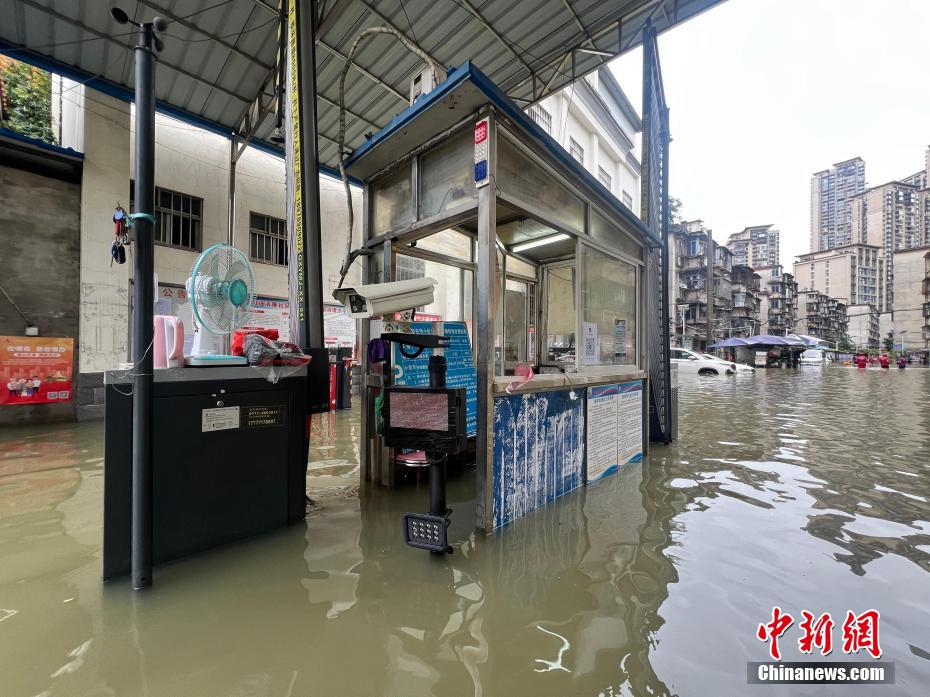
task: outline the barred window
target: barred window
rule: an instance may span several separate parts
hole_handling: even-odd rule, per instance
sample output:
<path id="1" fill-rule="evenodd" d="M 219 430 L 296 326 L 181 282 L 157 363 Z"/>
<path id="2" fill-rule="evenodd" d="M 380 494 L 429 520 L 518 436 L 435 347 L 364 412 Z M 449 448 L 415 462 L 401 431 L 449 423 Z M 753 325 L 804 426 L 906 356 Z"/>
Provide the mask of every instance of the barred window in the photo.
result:
<path id="1" fill-rule="evenodd" d="M 604 167 L 598 166 L 598 179 L 608 190 L 612 191 L 612 178 L 608 171 Z"/>
<path id="2" fill-rule="evenodd" d="M 539 104 L 534 104 L 527 108 L 527 113 L 533 121 L 543 129 L 546 133 L 551 135 L 552 131 L 552 117 L 551 113 Z"/>
<path id="3" fill-rule="evenodd" d="M 421 259 L 399 255 L 396 258 L 395 281 L 409 280 L 423 278 L 425 277 L 425 261 Z"/>
<path id="4" fill-rule="evenodd" d="M 203 199 L 194 196 L 157 187 L 155 187 L 155 204 L 153 213 L 156 221 L 154 229 L 154 240 L 155 244 L 198 252 L 202 250 L 202 219 Z M 130 183 L 130 212 L 135 212 L 135 183 L 133 179 Z"/>
<path id="5" fill-rule="evenodd" d="M 627 207 L 632 210 L 633 204 L 633 199 L 631 194 L 626 191 L 622 191 L 622 198 L 623 204 Z"/>
<path id="6" fill-rule="evenodd" d="M 285 220 L 254 212 L 250 212 L 250 260 L 258 262 L 267 263 L 286 267 L 288 263 L 287 224 Z"/>
<path id="7" fill-rule="evenodd" d="M 573 138 L 569 136 L 569 153 L 575 160 L 584 165 L 584 148 Z"/>

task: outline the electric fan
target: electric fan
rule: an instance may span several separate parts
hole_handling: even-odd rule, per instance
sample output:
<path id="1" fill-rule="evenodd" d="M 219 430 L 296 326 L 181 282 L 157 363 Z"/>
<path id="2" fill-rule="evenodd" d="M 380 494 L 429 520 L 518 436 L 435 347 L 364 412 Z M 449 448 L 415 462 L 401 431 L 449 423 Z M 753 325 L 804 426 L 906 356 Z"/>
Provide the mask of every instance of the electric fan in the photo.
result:
<path id="1" fill-rule="evenodd" d="M 241 251 L 229 245 L 220 243 L 207 248 L 196 260 L 186 284 L 186 289 L 191 302 L 194 320 L 197 326 L 191 355 L 185 357 L 187 366 L 198 366 L 244 365 L 248 361 L 242 356 L 225 355 L 221 354 L 221 336 L 230 334 L 246 324 L 254 298 L 254 279 L 250 263 Z"/>

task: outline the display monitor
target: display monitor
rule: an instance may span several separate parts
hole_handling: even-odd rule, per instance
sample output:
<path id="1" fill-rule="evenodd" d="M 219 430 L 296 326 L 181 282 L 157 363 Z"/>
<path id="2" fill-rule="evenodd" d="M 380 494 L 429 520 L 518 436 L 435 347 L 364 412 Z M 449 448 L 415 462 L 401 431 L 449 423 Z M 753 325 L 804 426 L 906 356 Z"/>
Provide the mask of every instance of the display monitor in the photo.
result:
<path id="1" fill-rule="evenodd" d="M 383 434 L 387 446 L 453 454 L 463 452 L 466 444 L 465 411 L 465 390 L 460 388 L 390 387 L 385 389 L 382 413 L 384 427 Z"/>

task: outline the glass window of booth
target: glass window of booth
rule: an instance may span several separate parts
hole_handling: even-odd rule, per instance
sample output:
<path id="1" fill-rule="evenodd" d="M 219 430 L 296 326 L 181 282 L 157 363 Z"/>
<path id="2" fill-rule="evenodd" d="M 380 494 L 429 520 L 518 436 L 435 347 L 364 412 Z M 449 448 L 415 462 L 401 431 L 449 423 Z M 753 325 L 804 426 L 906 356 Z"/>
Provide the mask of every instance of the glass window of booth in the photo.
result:
<path id="1" fill-rule="evenodd" d="M 590 221 L 590 234 L 592 238 L 600 243 L 635 259 L 643 260 L 643 248 L 614 224 L 592 207 Z"/>
<path id="2" fill-rule="evenodd" d="M 434 300 L 431 304 L 416 308 L 418 312 L 436 316 L 443 321 L 471 321 L 470 301 L 471 297 L 472 272 L 436 261 L 412 257 L 398 253 L 395 257 L 395 279 L 402 280 L 427 277 L 435 279 L 437 283 L 434 293 Z M 398 273 L 403 270 L 403 279 L 399 278 Z"/>
<path id="3" fill-rule="evenodd" d="M 465 234 L 451 229 L 446 229 L 417 240 L 416 244 L 417 248 L 445 255 L 465 262 L 472 261 L 472 238 Z"/>
<path id="4" fill-rule="evenodd" d="M 518 363 L 535 363 L 536 355 L 535 337 L 536 283 L 508 277 L 506 281 L 505 296 L 504 364 L 506 373 L 511 374 Z"/>
<path id="5" fill-rule="evenodd" d="M 371 217 L 373 234 L 379 235 L 413 223 L 411 176 L 411 169 L 409 165 L 402 165 L 396 170 L 385 175 L 371 184 Z"/>
<path id="6" fill-rule="evenodd" d="M 587 366 L 622 365 L 637 365 L 636 339 L 637 271 L 634 265 L 610 256 L 585 245 L 583 249 L 583 268 L 582 289 L 583 325 L 587 339 L 593 340 L 596 347 L 592 352 L 585 352 L 582 363 Z"/>
<path id="7" fill-rule="evenodd" d="M 549 365 L 570 366 L 575 365 L 575 337 L 576 319 L 575 296 L 575 274 L 574 261 L 566 264 L 544 267 L 544 309 L 545 313 L 544 338 L 540 344 L 545 348 L 541 352 L 541 363 Z"/>
<path id="8" fill-rule="evenodd" d="M 477 190 L 473 178 L 474 155 L 473 134 L 471 129 L 465 129 L 420 157 L 419 186 L 419 219 L 426 218 L 477 204 Z"/>
<path id="9" fill-rule="evenodd" d="M 498 171 L 496 183 L 502 194 L 509 196 L 518 201 L 528 210 L 538 209 L 542 213 L 565 226 L 580 232 L 584 230 L 585 220 L 585 206 L 583 201 L 575 195 L 554 176 L 505 137 L 500 137 L 498 141 Z"/>

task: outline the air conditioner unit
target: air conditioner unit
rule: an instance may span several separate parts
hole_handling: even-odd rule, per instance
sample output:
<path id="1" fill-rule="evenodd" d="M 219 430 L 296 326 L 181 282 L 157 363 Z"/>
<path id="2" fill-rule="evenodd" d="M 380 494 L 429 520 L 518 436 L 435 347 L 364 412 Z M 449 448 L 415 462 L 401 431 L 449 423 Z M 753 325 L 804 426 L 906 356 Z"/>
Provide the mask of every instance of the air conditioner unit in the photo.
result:
<path id="1" fill-rule="evenodd" d="M 418 74 L 413 77 L 410 84 L 410 105 L 413 105 L 418 98 L 432 91 L 435 87 L 446 79 L 447 75 L 445 71 L 435 69 L 431 66 L 424 69 Z"/>

